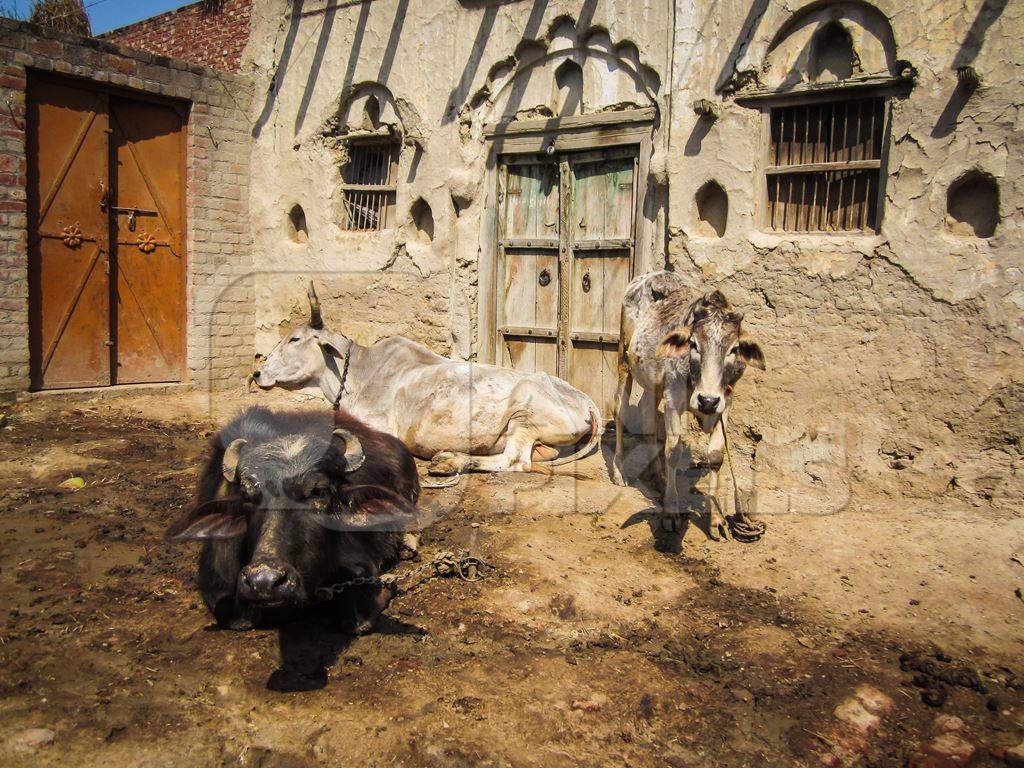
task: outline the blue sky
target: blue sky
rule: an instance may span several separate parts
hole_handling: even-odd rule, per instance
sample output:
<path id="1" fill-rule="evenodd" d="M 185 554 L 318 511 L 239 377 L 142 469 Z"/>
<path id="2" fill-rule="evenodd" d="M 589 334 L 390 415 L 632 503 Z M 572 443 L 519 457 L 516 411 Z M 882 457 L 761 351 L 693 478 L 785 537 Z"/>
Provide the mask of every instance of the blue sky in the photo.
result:
<path id="1" fill-rule="evenodd" d="M 100 34 L 109 30 L 174 9 L 191 3 L 180 0 L 84 0 L 90 18 L 94 34 Z M 20 18 L 28 17 L 33 4 L 32 0 L 16 0 L 4 2 L 0 0 L 0 9 L 8 10 L 13 6 L 15 15 Z"/>

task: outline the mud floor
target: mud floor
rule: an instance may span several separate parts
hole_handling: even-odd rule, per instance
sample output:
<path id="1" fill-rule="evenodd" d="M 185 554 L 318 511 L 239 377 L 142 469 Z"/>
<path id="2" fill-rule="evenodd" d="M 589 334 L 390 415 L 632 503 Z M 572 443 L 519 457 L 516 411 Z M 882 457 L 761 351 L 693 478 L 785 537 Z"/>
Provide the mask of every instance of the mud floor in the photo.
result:
<path id="1" fill-rule="evenodd" d="M 334 629 L 328 613 L 283 626 L 240 633 L 216 630 L 192 587 L 196 547 L 168 547 L 161 532 L 187 503 L 213 421 L 187 396 L 144 395 L 86 402 L 44 397 L 6 409 L 0 456 L 0 765 L 153 766 L 630 766 L 957 765 L 1006 765 L 1024 738 L 1024 602 L 1013 592 L 1024 585 L 1022 520 L 944 505 L 910 508 L 891 498 L 829 516 L 795 515 L 769 521 L 768 535 L 758 543 L 712 542 L 693 525 L 678 542 L 653 536 L 655 506 L 637 489 L 617 489 L 606 480 L 605 456 L 591 457 L 573 476 L 477 476 L 454 489 L 425 492 L 423 505 L 436 519 L 423 533 L 422 553 L 467 547 L 494 565 L 480 584 L 437 578 L 397 598 L 374 634 L 353 639 Z M 57 488 L 72 473 L 86 479 L 81 491 Z"/>

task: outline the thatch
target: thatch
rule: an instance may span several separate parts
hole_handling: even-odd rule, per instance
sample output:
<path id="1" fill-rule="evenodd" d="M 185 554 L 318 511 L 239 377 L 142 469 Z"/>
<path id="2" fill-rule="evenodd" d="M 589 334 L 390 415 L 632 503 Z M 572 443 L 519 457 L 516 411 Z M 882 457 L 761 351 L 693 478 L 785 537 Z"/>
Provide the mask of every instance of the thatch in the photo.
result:
<path id="1" fill-rule="evenodd" d="M 36 0 L 29 21 L 43 27 L 59 31 L 88 36 L 92 34 L 90 23 L 82 0 Z"/>

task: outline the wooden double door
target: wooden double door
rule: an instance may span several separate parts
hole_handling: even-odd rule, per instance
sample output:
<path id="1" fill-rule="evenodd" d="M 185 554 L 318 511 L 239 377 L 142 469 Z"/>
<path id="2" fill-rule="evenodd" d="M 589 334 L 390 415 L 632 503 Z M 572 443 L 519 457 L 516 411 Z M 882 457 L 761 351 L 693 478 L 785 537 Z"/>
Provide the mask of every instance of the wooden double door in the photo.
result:
<path id="1" fill-rule="evenodd" d="M 33 388 L 44 389 L 181 380 L 185 361 L 184 140 L 184 111 L 179 104 L 133 98 L 75 81 L 38 75 L 29 79 L 27 108 L 31 375 Z"/>
<path id="2" fill-rule="evenodd" d="M 511 155 L 499 159 L 499 176 L 497 336 L 498 363 L 519 370 L 555 374 L 591 396 L 607 418 L 611 417 L 617 380 L 616 360 L 622 296 L 634 270 L 637 155 L 635 147 L 610 150 L 553 155 Z"/>

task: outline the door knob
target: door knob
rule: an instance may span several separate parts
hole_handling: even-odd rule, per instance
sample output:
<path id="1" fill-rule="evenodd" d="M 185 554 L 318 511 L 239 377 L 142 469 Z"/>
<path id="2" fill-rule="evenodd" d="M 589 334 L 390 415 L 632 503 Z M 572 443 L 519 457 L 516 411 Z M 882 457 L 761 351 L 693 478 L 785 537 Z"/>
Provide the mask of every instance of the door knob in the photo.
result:
<path id="1" fill-rule="evenodd" d="M 589 271 L 583 275 L 582 282 L 582 288 L 585 293 L 589 292 L 591 288 L 591 280 L 590 276 Z"/>
<path id="2" fill-rule="evenodd" d="M 539 278 L 539 283 L 542 287 L 548 285 L 551 280 L 551 276 L 550 272 L 548 268 L 544 268 L 540 273 Z"/>

